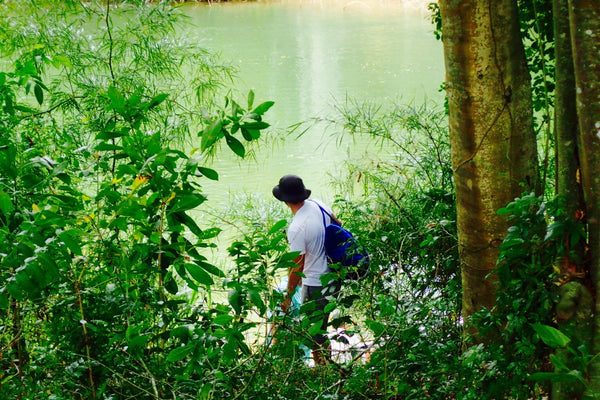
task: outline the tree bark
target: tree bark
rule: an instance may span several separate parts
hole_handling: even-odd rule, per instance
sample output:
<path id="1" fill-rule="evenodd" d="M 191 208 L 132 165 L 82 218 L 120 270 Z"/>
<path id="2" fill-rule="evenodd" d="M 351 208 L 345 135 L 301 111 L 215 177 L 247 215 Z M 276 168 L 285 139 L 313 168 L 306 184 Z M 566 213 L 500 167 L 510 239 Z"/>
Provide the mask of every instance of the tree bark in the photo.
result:
<path id="1" fill-rule="evenodd" d="M 457 199 L 457 221 L 463 292 L 463 313 L 466 318 L 482 308 L 491 309 L 495 303 L 496 277 L 492 273 L 496 266 L 499 246 L 505 236 L 509 225 L 505 217 L 497 215 L 497 211 L 523 193 L 532 191 L 538 182 L 536 141 L 533 125 L 530 79 L 520 34 L 518 13 L 516 0 L 440 0 L 439 4 L 443 22 L 442 31 L 446 72 L 446 88 L 448 97 L 450 138 Z"/>
<path id="2" fill-rule="evenodd" d="M 581 182 L 578 176 L 579 167 L 578 146 L 577 140 L 579 131 L 577 116 L 574 69 L 572 54 L 571 38 L 568 15 L 568 0 L 553 0 L 553 6 L 556 68 L 555 77 L 556 86 L 555 93 L 555 110 L 554 127 L 556 142 L 556 187 L 557 193 L 567 198 L 566 206 L 568 214 L 573 217 L 580 210 L 584 210 L 583 194 Z"/>
<path id="3" fill-rule="evenodd" d="M 585 205 L 580 175 L 579 148 L 578 144 L 579 130 L 577 115 L 575 80 L 569 18 L 568 0 L 553 0 L 553 10 L 556 70 L 555 108 L 554 128 L 556 143 L 556 192 L 565 199 L 565 210 L 568 215 L 585 223 Z M 557 309 L 560 329 L 569 335 L 574 342 L 590 346 L 590 336 L 592 300 L 587 288 L 579 282 L 568 282 L 561 287 L 560 300 Z M 577 275 L 583 273 L 586 267 L 584 263 L 586 242 L 581 241 L 570 248 L 570 255 L 561 262 L 563 273 Z M 578 384 L 557 382 L 552 384 L 552 400 L 569 400 L 581 397 L 585 388 Z M 561 315 L 562 304 L 576 304 L 578 309 L 566 315 Z M 578 288 L 576 301 L 568 297 L 570 287 Z M 572 355 L 564 350 L 556 350 L 565 359 L 572 359 Z M 584 297 L 589 297 L 589 301 L 578 301 Z M 589 313 L 584 312 L 589 302 Z M 571 243 L 567 238 L 566 242 Z"/>
<path id="4" fill-rule="evenodd" d="M 600 128 L 600 3 L 596 0 L 569 0 L 569 17 L 574 65 L 576 92 L 576 102 L 579 125 L 579 157 L 581 165 L 581 177 L 586 205 L 589 255 L 590 263 L 589 267 L 593 286 L 597 294 L 600 288 Z M 600 357 L 595 357 L 590 364 L 589 388 L 586 392 L 586 398 L 596 398 L 600 393 Z M 600 302 L 596 294 L 595 303 L 594 328 L 592 348 L 593 354 L 600 354 Z"/>

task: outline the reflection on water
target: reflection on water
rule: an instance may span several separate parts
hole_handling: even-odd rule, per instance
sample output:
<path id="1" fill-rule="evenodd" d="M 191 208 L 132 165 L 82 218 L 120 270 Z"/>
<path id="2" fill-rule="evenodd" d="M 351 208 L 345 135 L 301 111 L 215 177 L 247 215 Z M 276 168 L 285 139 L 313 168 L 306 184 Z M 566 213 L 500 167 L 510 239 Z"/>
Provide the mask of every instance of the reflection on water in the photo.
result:
<path id="1" fill-rule="evenodd" d="M 441 43 L 435 40 L 423 0 L 401 1 L 378 0 L 364 1 L 296 1 L 244 3 L 216 3 L 185 6 L 191 20 L 186 33 L 201 46 L 217 53 L 240 69 L 236 90 L 242 100 L 248 91 L 253 88 L 258 102 L 273 100 L 276 104 L 267 114 L 266 120 L 275 126 L 270 135 L 284 135 L 288 127 L 315 117 L 326 118 L 333 114 L 332 104 L 348 97 L 383 103 L 397 101 L 421 104 L 426 100 L 443 101 L 438 89 L 443 80 L 443 57 Z M 265 146 L 256 151 L 256 163 L 248 162 L 239 163 L 225 148 L 213 165 L 220 175 L 218 184 L 206 183 L 205 188 L 210 198 L 225 204 L 228 199 L 227 191 L 260 193 L 269 199 L 271 190 L 282 174 L 293 173 L 300 174 L 317 198 L 333 199 L 328 183 L 328 174 L 334 175 L 342 160 L 369 150 L 367 142 L 347 143 L 340 147 L 332 136 L 335 132 L 321 124 L 313 126 L 299 138 L 292 136 L 276 147 Z"/>

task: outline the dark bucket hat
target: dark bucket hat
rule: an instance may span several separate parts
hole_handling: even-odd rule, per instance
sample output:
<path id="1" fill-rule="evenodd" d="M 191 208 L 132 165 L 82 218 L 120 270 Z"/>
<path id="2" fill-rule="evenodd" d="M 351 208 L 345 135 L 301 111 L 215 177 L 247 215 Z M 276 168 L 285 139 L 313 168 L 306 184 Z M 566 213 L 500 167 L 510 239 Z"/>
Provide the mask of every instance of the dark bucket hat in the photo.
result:
<path id="1" fill-rule="evenodd" d="M 299 203 L 307 199 L 311 195 L 311 190 L 306 189 L 301 178 L 295 175 L 285 175 L 279 180 L 279 184 L 273 188 L 272 192 L 275 198 L 281 201 L 292 203 Z"/>

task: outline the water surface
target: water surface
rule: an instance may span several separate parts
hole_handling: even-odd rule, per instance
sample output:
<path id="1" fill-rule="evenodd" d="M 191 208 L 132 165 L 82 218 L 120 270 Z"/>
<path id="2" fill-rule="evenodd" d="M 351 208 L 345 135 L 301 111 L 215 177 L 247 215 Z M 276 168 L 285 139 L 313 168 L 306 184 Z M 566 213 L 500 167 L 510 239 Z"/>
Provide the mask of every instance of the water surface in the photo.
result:
<path id="1" fill-rule="evenodd" d="M 215 52 L 239 69 L 236 87 L 242 100 L 250 88 L 256 92 L 256 103 L 272 99 L 276 103 L 264 118 L 273 125 L 272 135 L 284 135 L 289 126 L 316 118 L 328 118 L 335 114 L 333 104 L 351 98 L 384 104 L 395 102 L 421 104 L 426 101 L 442 102 L 442 95 L 438 90 L 444 78 L 442 45 L 433 35 L 429 15 L 423 8 L 406 1 L 289 1 L 245 3 L 217 3 L 186 6 L 185 11 L 191 18 L 191 25 L 186 28 L 187 34 L 201 46 Z M 376 154 L 378 150 L 365 141 L 337 143 L 334 137 L 339 132 L 324 124 L 313 125 L 302 137 L 290 136 L 278 147 L 265 146 L 256 152 L 256 162 L 240 162 L 227 151 L 223 151 L 212 166 L 221 174 L 218 184 L 207 183 L 205 187 L 210 199 L 227 202 L 229 192 L 257 193 L 267 198 L 281 175 L 291 172 L 300 175 L 316 197 L 329 200 L 335 195 L 329 185 L 329 175 L 335 175 L 344 158 L 358 156 L 367 150 Z"/>

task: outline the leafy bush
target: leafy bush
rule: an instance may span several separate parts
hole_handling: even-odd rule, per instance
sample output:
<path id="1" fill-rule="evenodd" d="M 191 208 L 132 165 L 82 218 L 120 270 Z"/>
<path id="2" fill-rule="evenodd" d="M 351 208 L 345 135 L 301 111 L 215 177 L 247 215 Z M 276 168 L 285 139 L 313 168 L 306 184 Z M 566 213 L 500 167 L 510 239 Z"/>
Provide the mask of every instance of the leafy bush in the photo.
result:
<path id="1" fill-rule="evenodd" d="M 24 8 L 11 2 L 0 4 L 3 15 L 10 15 L 11 24 L 3 32 L 3 57 L 14 68 L 0 74 L 0 165 L 4 171 L 0 178 L 0 255 L 1 267 L 0 307 L 3 311 L 1 335 L 2 397 L 27 398 L 121 398 L 140 395 L 152 397 L 196 397 L 199 384 L 190 385 L 190 379 L 199 379 L 201 388 L 218 388 L 231 383 L 218 368 L 228 369 L 240 354 L 250 354 L 242 333 L 252 326 L 232 316 L 231 307 L 206 301 L 191 302 L 190 293 L 204 293 L 224 272 L 209 263 L 204 249 L 211 246 L 219 228 L 202 228 L 189 212 L 205 203 L 201 180 L 218 178 L 217 172 L 207 167 L 204 155 L 223 141 L 238 155 L 245 155 L 243 141 L 255 140 L 268 125 L 261 117 L 273 103 L 254 104 L 254 93 L 249 93 L 247 110 L 228 97 L 224 109 L 215 107 L 208 82 L 216 89 L 231 72 L 214 63 L 206 53 L 184 46 L 169 35 L 177 14 L 167 4 L 109 5 L 71 3 L 64 8 L 31 4 Z M 177 148 L 200 125 L 201 147 L 194 158 Z M 185 62 L 195 65 L 192 77 L 178 74 Z M 183 98 L 191 111 L 179 105 Z M 88 28 L 98 23 L 98 31 Z"/>

